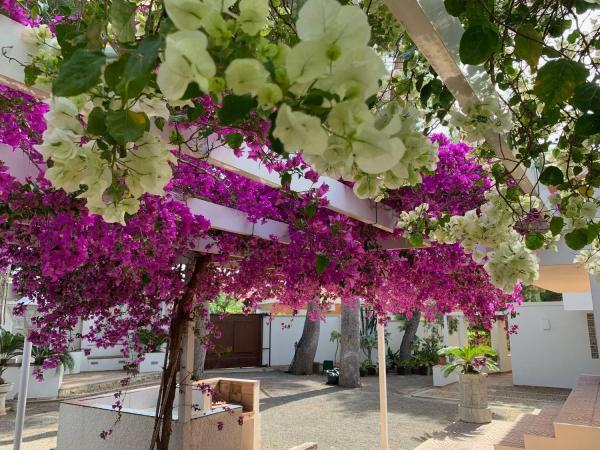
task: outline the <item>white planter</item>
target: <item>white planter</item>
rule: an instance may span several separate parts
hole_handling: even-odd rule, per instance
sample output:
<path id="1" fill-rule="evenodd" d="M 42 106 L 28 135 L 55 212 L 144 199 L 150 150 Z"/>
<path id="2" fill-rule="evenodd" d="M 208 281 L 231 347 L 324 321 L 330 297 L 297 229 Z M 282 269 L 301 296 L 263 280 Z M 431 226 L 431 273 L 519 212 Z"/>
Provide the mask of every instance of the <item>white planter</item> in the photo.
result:
<path id="1" fill-rule="evenodd" d="M 442 365 L 435 365 L 432 369 L 433 381 L 433 385 L 437 387 L 445 386 L 459 381 L 459 376 L 456 371 L 452 373 L 447 376 L 444 375 L 442 370 L 444 366 Z"/>
<path id="2" fill-rule="evenodd" d="M 459 411 L 459 419 L 464 422 L 477 423 L 490 423 L 492 418 L 491 410 L 488 405 L 487 374 L 467 374 L 463 373 L 459 375 L 460 396 Z"/>
<path id="3" fill-rule="evenodd" d="M 144 361 L 141 362 L 139 368 L 140 373 L 159 372 L 163 369 L 165 353 L 163 352 L 154 352 L 152 353 L 146 353 L 144 356 Z"/>
<path id="4" fill-rule="evenodd" d="M 33 374 L 34 369 L 33 365 L 30 369 L 27 398 L 32 399 L 46 399 L 57 398 L 62 381 L 64 372 L 62 365 L 55 369 L 44 370 L 43 374 L 45 379 L 41 382 L 37 380 Z M 13 384 L 13 388 L 9 392 L 6 398 L 10 400 L 16 397 L 19 389 L 20 379 L 20 366 L 7 367 L 9 368 L 5 372 L 3 378 L 7 381 Z"/>
<path id="5" fill-rule="evenodd" d="M 77 351 L 73 351 L 69 352 L 69 353 L 73 359 L 74 365 L 73 369 L 72 370 L 68 370 L 65 374 L 77 374 L 81 372 L 82 363 L 84 358 L 84 353 L 81 349 Z"/>
<path id="6" fill-rule="evenodd" d="M 3 416 L 7 414 L 5 405 L 5 401 L 8 393 L 12 390 L 13 386 L 11 383 L 3 383 L 5 384 L 0 384 L 0 416 Z"/>

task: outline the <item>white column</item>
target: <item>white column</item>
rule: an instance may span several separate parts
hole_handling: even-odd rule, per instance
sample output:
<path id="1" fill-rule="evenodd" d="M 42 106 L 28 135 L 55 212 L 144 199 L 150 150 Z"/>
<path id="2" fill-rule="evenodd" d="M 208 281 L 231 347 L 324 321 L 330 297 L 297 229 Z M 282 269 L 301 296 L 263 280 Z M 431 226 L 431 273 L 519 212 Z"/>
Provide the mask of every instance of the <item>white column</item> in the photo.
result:
<path id="1" fill-rule="evenodd" d="M 21 448 L 27 397 L 28 393 L 28 387 L 30 367 L 32 345 L 27 337 L 27 333 L 25 333 L 25 338 L 23 352 L 23 357 L 21 365 L 20 382 L 19 387 L 17 407 L 15 426 L 14 450 L 20 450 Z"/>
<path id="2" fill-rule="evenodd" d="M 387 405 L 386 365 L 385 334 L 385 327 L 378 319 L 377 326 L 378 358 L 379 372 L 379 383 L 380 405 L 380 446 L 381 450 L 388 450 L 388 428 Z"/>
<path id="3" fill-rule="evenodd" d="M 448 315 L 444 313 L 443 318 L 443 344 L 446 348 L 449 344 L 449 330 Z"/>

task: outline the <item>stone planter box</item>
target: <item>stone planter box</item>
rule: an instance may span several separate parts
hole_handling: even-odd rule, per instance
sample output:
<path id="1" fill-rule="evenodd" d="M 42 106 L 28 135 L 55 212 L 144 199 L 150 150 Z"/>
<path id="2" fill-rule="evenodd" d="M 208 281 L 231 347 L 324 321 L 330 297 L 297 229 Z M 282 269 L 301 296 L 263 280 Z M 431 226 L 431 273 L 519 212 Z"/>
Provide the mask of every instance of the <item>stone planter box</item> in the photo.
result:
<path id="1" fill-rule="evenodd" d="M 441 365 L 436 365 L 432 367 L 433 381 L 433 385 L 439 387 L 448 385 L 459 381 L 459 376 L 457 372 L 453 372 L 446 377 L 442 372 L 443 366 Z"/>
<path id="2" fill-rule="evenodd" d="M 44 378 L 41 382 L 37 380 L 33 374 L 35 367 L 30 367 L 30 372 L 27 399 L 50 399 L 57 398 L 59 390 L 63 380 L 64 370 L 62 365 L 55 369 L 48 369 L 43 372 Z M 11 400 L 16 397 L 19 389 L 20 379 L 20 374 L 21 366 L 9 366 L 2 377 L 9 383 L 13 383 L 13 387 L 6 397 Z"/>
<path id="3" fill-rule="evenodd" d="M 60 412 L 57 448 L 64 450 L 145 450 L 149 448 L 154 422 L 154 416 L 159 386 L 129 390 L 123 400 L 123 407 L 120 421 L 115 425 L 116 412 L 112 410 L 112 405 L 115 400 L 112 393 L 63 402 L 60 406 Z M 260 450 L 259 381 L 218 378 L 203 381 L 218 390 L 220 397 L 213 399 L 227 403 L 213 406 L 211 397 L 204 394 L 198 389 L 194 389 L 192 402 L 195 406 L 189 428 L 189 444 L 185 450 L 215 449 L 224 450 Z M 179 391 L 176 390 L 173 431 L 169 448 L 175 450 L 182 450 L 182 430 L 178 418 Z M 98 436 L 102 430 L 113 429 L 112 433 L 105 441 Z M 238 424 L 239 416 L 243 416 L 243 425 Z M 218 422 L 223 422 L 223 429 L 219 431 Z"/>
<path id="4" fill-rule="evenodd" d="M 488 405 L 487 374 L 469 374 L 463 373 L 459 375 L 460 399 L 459 408 L 459 419 L 464 422 L 475 423 L 487 423 L 491 422 L 492 416 L 491 410 Z"/>

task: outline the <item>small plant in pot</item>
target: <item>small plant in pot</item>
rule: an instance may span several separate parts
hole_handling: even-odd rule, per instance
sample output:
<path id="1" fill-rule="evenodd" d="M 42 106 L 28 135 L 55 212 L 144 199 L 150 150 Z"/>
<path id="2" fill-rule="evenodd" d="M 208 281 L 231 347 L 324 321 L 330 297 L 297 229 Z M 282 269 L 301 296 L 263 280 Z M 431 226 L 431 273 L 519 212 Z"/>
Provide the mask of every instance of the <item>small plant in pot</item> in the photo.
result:
<path id="1" fill-rule="evenodd" d="M 23 336 L 18 334 L 14 334 L 6 330 L 0 328 L 0 416 L 6 415 L 6 410 L 5 405 L 6 395 L 12 390 L 13 384 L 5 382 L 2 377 L 3 374 L 7 368 L 10 360 L 15 357 L 22 355 L 24 340 Z"/>
<path id="2" fill-rule="evenodd" d="M 365 359 L 361 364 L 359 368 L 360 376 L 363 377 L 369 375 L 376 375 L 377 371 L 376 367 L 373 364 L 369 359 Z"/>
<path id="3" fill-rule="evenodd" d="M 339 368 L 335 368 L 333 369 L 326 370 L 327 377 L 327 381 L 326 384 L 331 385 L 338 385 L 339 383 Z"/>
<path id="4" fill-rule="evenodd" d="M 409 360 L 397 360 L 396 363 L 396 370 L 398 375 L 410 375 L 411 373 L 411 368 L 412 362 Z"/>
<path id="5" fill-rule="evenodd" d="M 488 403 L 487 380 L 487 372 L 497 371 L 498 367 L 492 357 L 497 354 L 491 347 L 484 345 L 467 345 L 462 347 L 449 347 L 441 350 L 440 354 L 449 358 L 450 362 L 444 366 L 443 373 L 447 376 L 455 371 L 459 372 L 460 401 L 459 406 L 459 419 L 464 422 L 477 423 L 491 423 L 492 415 Z"/>

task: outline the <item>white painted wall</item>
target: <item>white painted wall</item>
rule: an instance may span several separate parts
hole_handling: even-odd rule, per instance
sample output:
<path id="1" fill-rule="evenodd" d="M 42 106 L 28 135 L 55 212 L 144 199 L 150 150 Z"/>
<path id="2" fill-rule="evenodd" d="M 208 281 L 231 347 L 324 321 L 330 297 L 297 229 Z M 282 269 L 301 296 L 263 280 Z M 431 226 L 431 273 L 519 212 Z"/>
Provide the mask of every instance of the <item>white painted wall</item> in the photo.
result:
<path id="1" fill-rule="evenodd" d="M 290 364 L 294 354 L 294 343 L 300 340 L 304 324 L 305 316 L 275 316 L 270 324 L 269 316 L 265 316 L 263 328 L 263 365 L 269 365 L 269 322 L 271 327 L 271 366 L 285 366 Z M 335 343 L 329 341 L 332 330 L 340 330 L 340 316 L 326 316 L 326 321 L 321 323 L 319 341 L 315 361 L 333 360 L 335 352 Z M 389 332 L 388 344 L 394 352 L 399 349 L 404 332 L 400 331 L 401 321 L 389 321 L 385 330 Z M 421 323 L 416 335 L 422 338 L 428 336 L 429 332 Z M 372 353 L 372 358 L 376 360 L 376 348 Z M 338 360 L 340 355 L 338 350 Z"/>
<path id="2" fill-rule="evenodd" d="M 573 388 L 579 374 L 600 374 L 600 359 L 591 359 L 586 313 L 585 311 L 565 311 L 562 302 L 529 302 L 517 307 L 518 316 L 508 321 L 519 326 L 519 332 L 510 337 L 513 375 L 513 384 L 518 385 L 526 385 Z"/>

